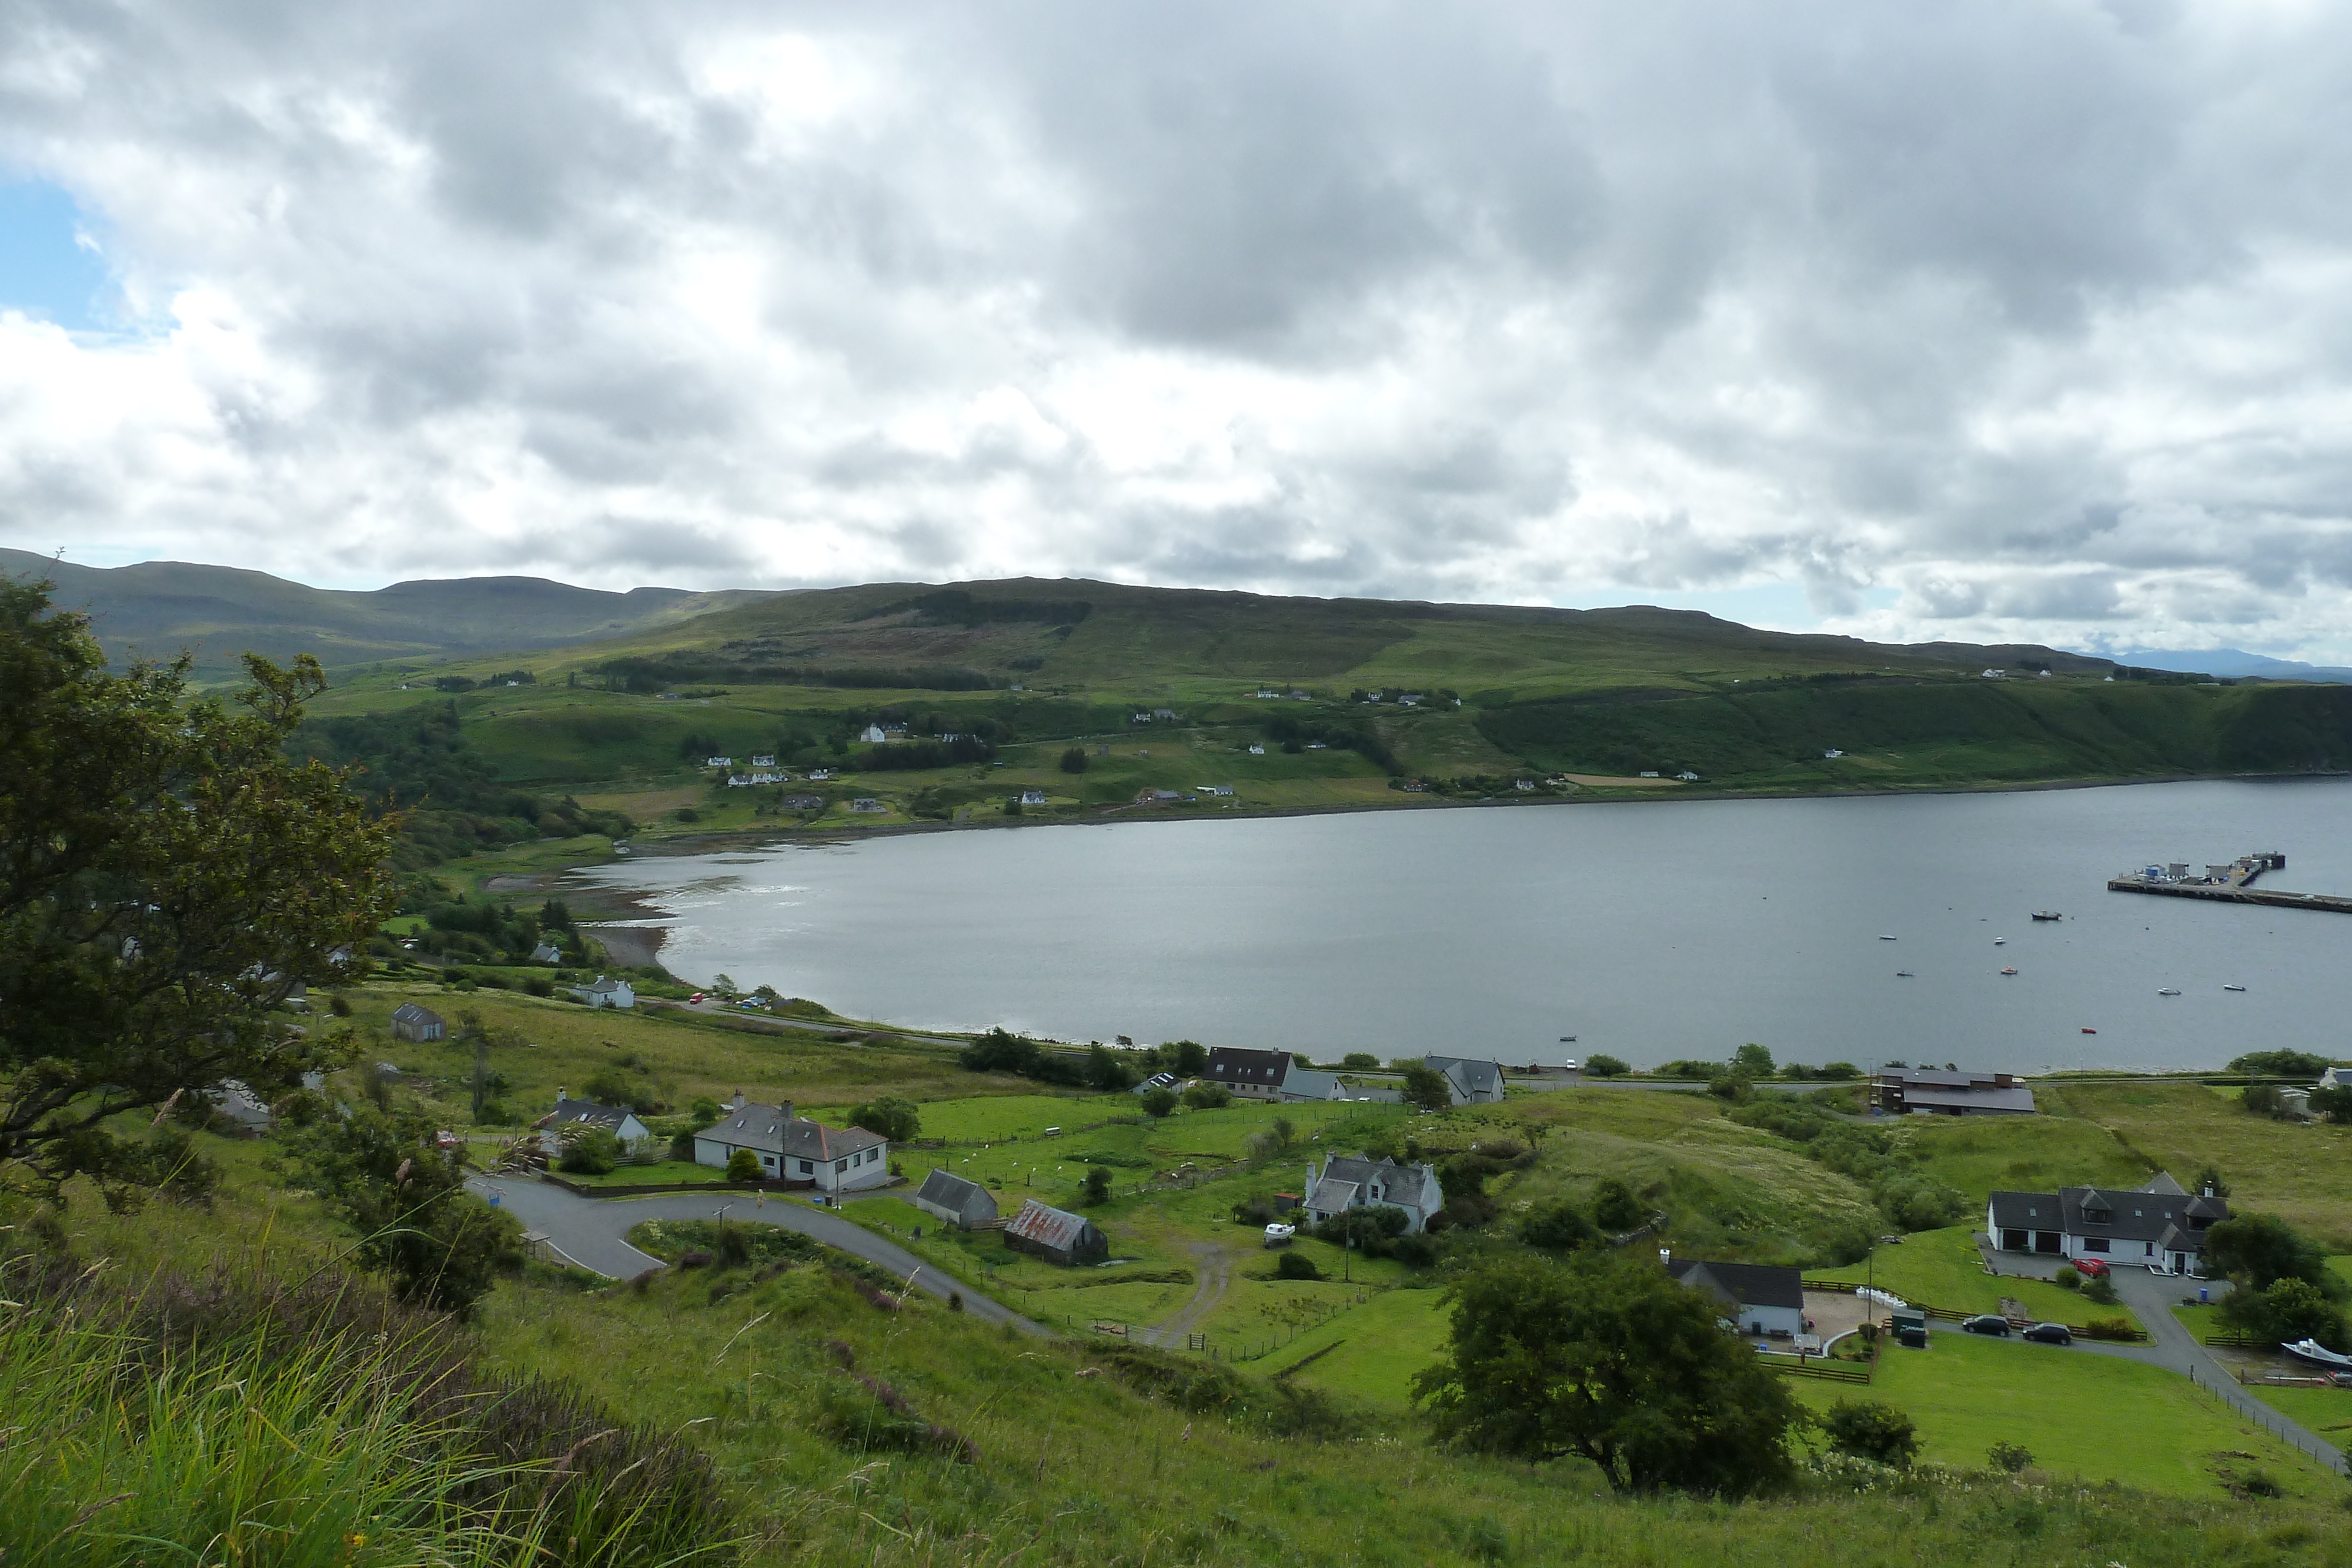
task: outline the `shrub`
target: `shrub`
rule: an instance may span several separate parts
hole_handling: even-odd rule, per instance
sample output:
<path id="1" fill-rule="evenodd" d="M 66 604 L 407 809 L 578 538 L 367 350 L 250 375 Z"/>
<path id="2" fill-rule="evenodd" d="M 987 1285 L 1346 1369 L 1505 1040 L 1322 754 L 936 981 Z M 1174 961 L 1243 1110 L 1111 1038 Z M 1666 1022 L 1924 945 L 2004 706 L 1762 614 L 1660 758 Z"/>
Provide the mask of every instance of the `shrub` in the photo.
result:
<path id="1" fill-rule="evenodd" d="M 2082 1275 L 2071 1265 L 2061 1265 L 2053 1276 L 2053 1281 L 2060 1288 L 2070 1291 L 2080 1291 L 2082 1283 Z"/>
<path id="2" fill-rule="evenodd" d="M 347 1018 L 352 1016 L 352 1008 L 348 998 L 341 993 L 335 993 L 330 996 L 329 1004 L 331 1015 L 338 1018 Z"/>
<path id="3" fill-rule="evenodd" d="M 1637 1228 L 1648 1220 L 1649 1213 L 1624 1182 L 1615 1177 L 1602 1177 L 1596 1183 L 1593 1193 L 1592 1217 L 1596 1224 L 1608 1233 L 1620 1234 Z"/>
<path id="4" fill-rule="evenodd" d="M 1090 1167 L 1082 1184 L 1083 1202 L 1089 1206 L 1097 1206 L 1108 1201 L 1114 1175 L 1108 1167 L 1097 1165 Z"/>
<path id="5" fill-rule="evenodd" d="M 900 1096 L 884 1095 L 872 1102 L 853 1106 L 848 1115 L 849 1124 L 871 1132 L 894 1143 L 905 1143 L 917 1137 L 920 1131 L 919 1111 L 915 1103 Z"/>
<path id="6" fill-rule="evenodd" d="M 1853 1401 L 1841 1398 L 1822 1419 L 1822 1426 L 1834 1450 L 1896 1468 L 1907 1468 L 1917 1454 L 1918 1441 L 1915 1424 L 1899 1410 L 1883 1402 L 1871 1400 Z"/>
<path id="7" fill-rule="evenodd" d="M 1349 1052 L 1343 1057 L 1341 1066 L 1346 1069 L 1363 1071 L 1378 1070 L 1380 1063 L 1379 1058 L 1370 1052 Z"/>
<path id="8" fill-rule="evenodd" d="M 2120 1299 L 2110 1277 L 2101 1276 L 2094 1278 L 2082 1287 L 2082 1293 L 2085 1300 L 2098 1305 L 2110 1306 L 2118 1304 Z"/>
<path id="9" fill-rule="evenodd" d="M 2090 1319 L 2081 1326 L 2080 1332 L 2085 1339 L 2122 1343 L 2137 1342 L 2140 1332 L 2129 1318 L 2118 1315 Z"/>
<path id="10" fill-rule="evenodd" d="M 1592 1076 L 1607 1078 L 1621 1075 L 1630 1071 L 1629 1064 L 1612 1055 L 1602 1053 L 1588 1058 L 1584 1064 L 1583 1071 Z"/>
<path id="11" fill-rule="evenodd" d="M 621 1157 L 621 1150 L 617 1139 L 609 1132 L 598 1127 L 583 1134 L 565 1146 L 558 1161 L 559 1168 L 568 1173 L 593 1175 L 608 1174 L 617 1166 Z"/>
<path id="12" fill-rule="evenodd" d="M 1089 764 L 1087 755 L 1083 746 L 1071 746 L 1063 752 L 1059 760 L 1059 767 L 1065 773 L 1076 774 L 1086 772 Z"/>
<path id="13" fill-rule="evenodd" d="M 1294 1251 L 1285 1251 L 1276 1259 L 1276 1278 L 1286 1280 L 1316 1281 L 1323 1278 L 1322 1271 L 1311 1258 Z"/>
<path id="14" fill-rule="evenodd" d="M 1213 1109 L 1229 1106 L 1232 1103 L 1232 1093 L 1223 1085 L 1206 1082 L 1194 1083 L 1185 1091 L 1182 1098 L 1185 1104 L 1195 1109 Z"/>
<path id="15" fill-rule="evenodd" d="M 2033 1464 L 2032 1453 L 2021 1445 L 2005 1440 L 1999 1440 L 1988 1448 L 1988 1461 L 1992 1469 L 2010 1474 L 2018 1474 Z"/>
<path id="16" fill-rule="evenodd" d="M 1142 1109 L 1153 1118 L 1164 1118 L 1176 1111 L 1180 1102 L 1174 1091 L 1163 1085 L 1153 1085 L 1139 1097 Z"/>
<path id="17" fill-rule="evenodd" d="M 1601 1237 L 1597 1228 L 1582 1211 L 1566 1198 L 1535 1206 L 1521 1222 L 1521 1237 L 1528 1245 L 1554 1251 L 1563 1251 L 1597 1243 Z"/>
<path id="18" fill-rule="evenodd" d="M 1853 1063 L 1841 1061 L 1825 1064 L 1820 1071 L 1819 1075 L 1823 1081 L 1847 1082 L 1863 1077 L 1862 1070 Z"/>
<path id="19" fill-rule="evenodd" d="M 726 1167 L 726 1176 L 731 1182 L 751 1182 L 762 1179 L 763 1170 L 758 1156 L 751 1150 L 738 1147 L 730 1154 Z"/>

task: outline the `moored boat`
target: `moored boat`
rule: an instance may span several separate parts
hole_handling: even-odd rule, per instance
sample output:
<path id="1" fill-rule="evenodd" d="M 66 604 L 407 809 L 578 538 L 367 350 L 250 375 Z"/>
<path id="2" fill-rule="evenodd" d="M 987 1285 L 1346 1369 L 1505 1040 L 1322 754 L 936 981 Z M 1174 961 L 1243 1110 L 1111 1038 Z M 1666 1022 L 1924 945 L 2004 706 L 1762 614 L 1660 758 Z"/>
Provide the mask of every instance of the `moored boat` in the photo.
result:
<path id="1" fill-rule="evenodd" d="M 2352 1357 L 2326 1349 L 2314 1340 L 2307 1338 L 2299 1342 L 2280 1344 L 2280 1349 L 2300 1360 L 2336 1370 L 2352 1370 Z"/>
<path id="2" fill-rule="evenodd" d="M 2051 922 L 2062 920 L 2063 915 L 2058 912 L 2044 910 L 2033 912 L 2031 918 L 2038 922 Z"/>
<path id="3" fill-rule="evenodd" d="M 2177 997 L 2182 994 L 2178 988 L 2159 988 L 2158 994 L 2164 997 Z"/>
<path id="4" fill-rule="evenodd" d="M 2003 976 L 2015 977 L 2020 971 L 2014 967 L 2004 967 L 1998 972 Z"/>
<path id="5" fill-rule="evenodd" d="M 2225 983 L 2222 988 L 2225 991 L 2239 992 L 2244 992 L 2247 988 L 2241 984 Z"/>

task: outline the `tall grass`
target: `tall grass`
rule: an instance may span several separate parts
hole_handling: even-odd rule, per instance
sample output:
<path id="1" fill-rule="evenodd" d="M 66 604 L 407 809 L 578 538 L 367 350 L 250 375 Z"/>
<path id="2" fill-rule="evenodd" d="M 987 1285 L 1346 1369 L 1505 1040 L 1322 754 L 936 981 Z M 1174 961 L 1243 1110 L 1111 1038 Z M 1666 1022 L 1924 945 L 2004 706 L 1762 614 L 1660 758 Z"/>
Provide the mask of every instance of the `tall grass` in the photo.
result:
<path id="1" fill-rule="evenodd" d="M 614 1421 L 584 1396 L 547 1382 L 481 1383 L 449 1329 L 348 1286 L 158 1277 L 135 1292 L 109 1289 L 87 1271 L 69 1277 L 50 1260 L 18 1258 L 1 1273 L 9 1299 L 0 1314 L 0 1553 L 8 1567 L 79 1568 L 134 1563 L 228 1568 L 366 1568 L 377 1564 L 491 1568 L 646 1568 L 731 1560 L 741 1541 L 700 1454 Z"/>

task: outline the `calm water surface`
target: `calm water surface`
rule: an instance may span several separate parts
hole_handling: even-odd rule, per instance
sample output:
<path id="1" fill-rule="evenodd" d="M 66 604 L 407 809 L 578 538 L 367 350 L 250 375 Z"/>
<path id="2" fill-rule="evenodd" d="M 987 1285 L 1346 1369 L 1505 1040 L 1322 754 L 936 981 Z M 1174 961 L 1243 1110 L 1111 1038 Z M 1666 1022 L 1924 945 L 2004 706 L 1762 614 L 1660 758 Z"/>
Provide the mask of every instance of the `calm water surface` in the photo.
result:
<path id="1" fill-rule="evenodd" d="M 2352 894 L 2352 780 L 2190 783 L 2013 794 L 1406 811 L 1270 820 L 1145 821 L 945 833 L 615 864 L 574 874 L 643 894 L 668 933 L 663 961 L 683 977 L 769 984 L 853 1015 L 931 1028 L 1006 1027 L 1064 1039 L 1176 1039 L 1339 1053 L 1451 1051 L 1517 1062 L 1608 1051 L 1641 1065 L 1762 1041 L 1784 1061 L 1908 1060 L 2020 1069 L 2212 1066 L 2246 1050 L 2281 1046 L 2342 1053 L 2352 1009 L 2352 917 L 2110 894 L 2106 877 L 2152 861 L 2221 862 L 2258 848 L 2284 850 L 2289 864 L 2268 886 Z M 2054 925 L 2028 919 L 2042 907 L 2065 913 Z"/>

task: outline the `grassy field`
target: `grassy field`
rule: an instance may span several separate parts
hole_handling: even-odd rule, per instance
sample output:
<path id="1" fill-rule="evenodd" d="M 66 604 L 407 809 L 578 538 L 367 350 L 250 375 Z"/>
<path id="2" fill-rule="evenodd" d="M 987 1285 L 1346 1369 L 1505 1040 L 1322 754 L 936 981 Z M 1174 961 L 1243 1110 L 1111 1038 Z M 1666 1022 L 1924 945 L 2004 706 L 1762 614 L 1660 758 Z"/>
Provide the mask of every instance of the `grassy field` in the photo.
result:
<path id="1" fill-rule="evenodd" d="M 2053 1191 L 2063 1186 L 2137 1186 L 2153 1173 L 2147 1160 L 2097 1122 L 2044 1113 L 2030 1118 L 1978 1117 L 1907 1119 L 1896 1131 L 1920 1155 L 1927 1173 L 1964 1193 L 1979 1209 L 1994 1190 Z M 2193 1176 L 2193 1166 L 2175 1171 L 2184 1184 Z"/>
<path id="2" fill-rule="evenodd" d="M 1411 1408 L 1411 1378 L 1443 1357 L 1449 1329 L 1437 1290 L 1395 1288 L 1349 1308 L 1251 1366 L 1270 1375 L 1300 1368 L 1290 1375 L 1302 1386 L 1319 1389 L 1399 1415 Z"/>
<path id="3" fill-rule="evenodd" d="M 2239 1211 L 2273 1213 L 2325 1239 L 2331 1252 L 2352 1252 L 2352 1207 L 2345 1200 L 2352 1186 L 2352 1127 L 2277 1122 L 2247 1114 L 2231 1101 L 2194 1083 L 2110 1083 L 2060 1084 L 2041 1092 L 2045 1103 L 2112 1130 L 2122 1143 L 2154 1166 L 2169 1170 L 2186 1185 L 2207 1161 L 2218 1165 L 2231 1187 L 2231 1203 Z"/>
<path id="4" fill-rule="evenodd" d="M 1902 1408 L 1918 1426 L 1925 1458 L 1956 1466 L 1980 1466 L 1994 1441 L 2021 1442 L 2053 1478 L 2123 1484 L 2161 1495 L 2206 1496 L 2255 1467 L 2264 1470 L 2293 1496 L 2333 1502 L 2343 1497 L 2343 1481 L 2176 1375 L 2151 1365 L 2088 1353 L 1937 1331 L 1925 1352 L 1888 1349 L 1867 1395 Z M 1797 1380 L 1800 1396 L 1818 1410 L 1859 1392 L 1832 1384 Z"/>
<path id="5" fill-rule="evenodd" d="M 1858 1283 L 1867 1281 L 1912 1302 L 1965 1312 L 1989 1312 L 1998 1310 L 2000 1296 L 2016 1298 L 2036 1320 L 2081 1323 L 2092 1317 L 2119 1316 L 2137 1321 L 2126 1306 L 2102 1307 L 2048 1281 L 1987 1275 L 1973 1239 L 1973 1225 L 1914 1233 L 1901 1244 L 1876 1247 L 1868 1264 L 1806 1270 L 1806 1279 Z"/>

